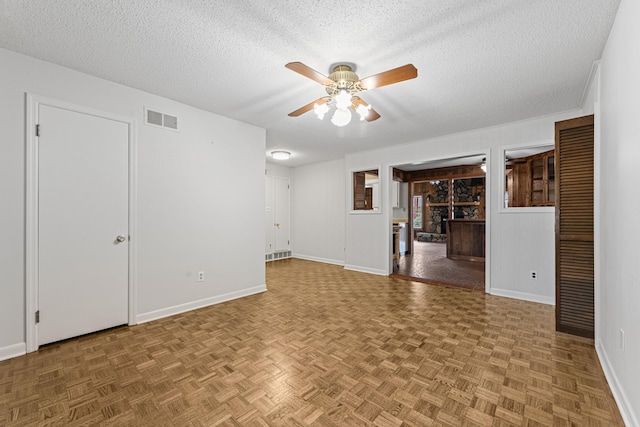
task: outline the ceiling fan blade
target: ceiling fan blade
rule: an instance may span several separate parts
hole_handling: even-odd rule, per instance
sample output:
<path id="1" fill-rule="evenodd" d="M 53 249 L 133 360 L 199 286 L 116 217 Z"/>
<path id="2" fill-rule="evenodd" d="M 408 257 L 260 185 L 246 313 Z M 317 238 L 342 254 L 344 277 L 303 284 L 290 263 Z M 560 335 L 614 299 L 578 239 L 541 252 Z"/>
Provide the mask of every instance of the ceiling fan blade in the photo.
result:
<path id="1" fill-rule="evenodd" d="M 396 83 L 415 78 L 417 77 L 417 70 L 414 65 L 408 64 L 403 66 L 377 74 L 360 80 L 360 84 L 363 89 L 368 90 Z"/>
<path id="2" fill-rule="evenodd" d="M 334 84 L 334 81 L 330 79 L 322 74 L 312 69 L 306 65 L 300 62 L 292 62 L 285 65 L 285 67 L 304 76 L 321 84 L 326 86 Z"/>
<path id="3" fill-rule="evenodd" d="M 376 120 L 380 118 L 381 117 L 379 113 L 375 110 L 372 108 L 371 108 L 369 113 L 365 119 L 366 121 L 371 122 Z"/>
<path id="4" fill-rule="evenodd" d="M 381 117 L 379 113 L 372 108 L 371 107 L 369 113 L 365 118 L 365 120 L 369 122 L 375 121 Z M 364 105 L 365 107 L 369 106 L 369 104 L 357 96 L 353 96 L 352 98 L 352 102 L 354 110 L 356 110 L 358 105 Z"/>
<path id="5" fill-rule="evenodd" d="M 292 117 L 296 117 L 301 115 L 313 109 L 315 103 L 316 104 L 323 104 L 329 101 L 330 97 L 326 96 L 328 97 L 323 97 L 311 102 L 308 104 L 288 114 L 288 116 Z"/>

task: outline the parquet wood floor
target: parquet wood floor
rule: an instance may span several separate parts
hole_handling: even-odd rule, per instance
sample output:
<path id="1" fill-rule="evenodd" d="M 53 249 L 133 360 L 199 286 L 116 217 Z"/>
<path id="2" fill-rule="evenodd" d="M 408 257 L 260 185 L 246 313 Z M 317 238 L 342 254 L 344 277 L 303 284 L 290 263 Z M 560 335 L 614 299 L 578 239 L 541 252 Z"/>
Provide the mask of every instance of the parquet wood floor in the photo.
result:
<path id="1" fill-rule="evenodd" d="M 347 271 L 337 266 L 298 260 L 285 260 L 267 263 L 268 292 L 132 327 L 122 327 L 54 344 L 22 357 L 0 362 L 0 426 L 305 426 L 618 426 L 623 424 L 600 367 L 591 341 L 554 332 L 554 307 L 457 289 Z"/>

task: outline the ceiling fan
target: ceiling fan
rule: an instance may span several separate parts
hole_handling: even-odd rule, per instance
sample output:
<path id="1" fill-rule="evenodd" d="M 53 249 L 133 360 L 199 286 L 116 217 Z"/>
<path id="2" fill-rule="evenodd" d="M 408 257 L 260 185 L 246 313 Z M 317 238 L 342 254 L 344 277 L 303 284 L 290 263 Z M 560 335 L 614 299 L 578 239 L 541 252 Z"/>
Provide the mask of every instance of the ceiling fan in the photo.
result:
<path id="1" fill-rule="evenodd" d="M 343 126 L 349 123 L 351 119 L 351 108 L 359 114 L 361 120 L 374 121 L 381 117 L 370 105 L 357 95 L 358 92 L 364 91 L 412 79 L 417 77 L 417 70 L 411 63 L 362 79 L 353 71 L 353 66 L 346 64 L 340 64 L 333 66 L 328 77 L 314 70 L 300 62 L 292 62 L 285 65 L 285 67 L 325 86 L 328 95 L 320 98 L 288 114 L 291 117 L 296 117 L 313 109 L 318 118 L 322 120 L 331 107 L 335 105 L 336 109 L 331 120 L 334 125 Z"/>

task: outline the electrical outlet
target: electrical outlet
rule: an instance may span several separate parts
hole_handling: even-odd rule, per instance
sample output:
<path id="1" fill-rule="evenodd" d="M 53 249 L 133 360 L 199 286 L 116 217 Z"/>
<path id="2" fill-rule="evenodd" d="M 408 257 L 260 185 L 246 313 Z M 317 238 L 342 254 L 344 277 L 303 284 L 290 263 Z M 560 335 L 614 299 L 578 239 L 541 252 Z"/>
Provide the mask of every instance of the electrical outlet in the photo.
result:
<path id="1" fill-rule="evenodd" d="M 623 353 L 625 350 L 625 333 L 623 329 L 620 329 L 619 334 L 619 341 L 620 349 Z"/>
<path id="2" fill-rule="evenodd" d="M 530 279 L 535 280 L 537 280 L 538 276 L 536 271 L 530 271 Z"/>
<path id="3" fill-rule="evenodd" d="M 197 274 L 197 281 L 200 282 L 204 281 L 204 271 L 199 271 Z"/>

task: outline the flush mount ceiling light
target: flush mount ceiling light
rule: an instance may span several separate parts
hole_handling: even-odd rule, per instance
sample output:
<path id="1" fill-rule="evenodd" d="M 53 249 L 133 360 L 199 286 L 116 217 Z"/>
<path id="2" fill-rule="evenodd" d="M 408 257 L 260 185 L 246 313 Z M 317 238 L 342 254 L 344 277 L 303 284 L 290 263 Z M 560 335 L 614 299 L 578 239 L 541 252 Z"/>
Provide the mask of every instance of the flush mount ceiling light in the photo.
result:
<path id="1" fill-rule="evenodd" d="M 341 64 L 333 66 L 328 77 L 299 62 L 293 62 L 285 65 L 285 67 L 317 82 L 324 86 L 329 96 L 322 97 L 290 113 L 289 116 L 296 117 L 308 111 L 312 110 L 321 121 L 331 108 L 336 107 L 331 119 L 333 124 L 339 127 L 347 125 L 351 120 L 352 115 L 350 110 L 354 111 L 360 116 L 360 120 L 373 121 L 381 117 L 369 104 L 356 95 L 358 92 L 372 89 L 411 79 L 417 77 L 417 70 L 411 63 L 361 80 L 353 70 L 352 65 Z"/>
<path id="2" fill-rule="evenodd" d="M 287 151 L 277 150 L 279 151 L 275 151 L 271 152 L 272 158 L 276 159 L 277 160 L 288 160 L 290 157 L 291 153 Z"/>

